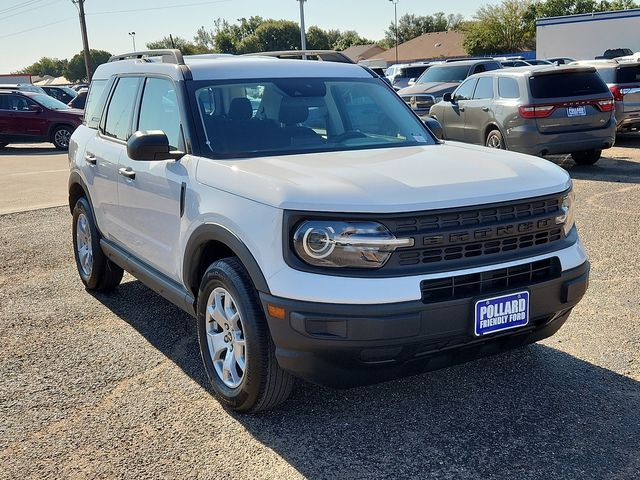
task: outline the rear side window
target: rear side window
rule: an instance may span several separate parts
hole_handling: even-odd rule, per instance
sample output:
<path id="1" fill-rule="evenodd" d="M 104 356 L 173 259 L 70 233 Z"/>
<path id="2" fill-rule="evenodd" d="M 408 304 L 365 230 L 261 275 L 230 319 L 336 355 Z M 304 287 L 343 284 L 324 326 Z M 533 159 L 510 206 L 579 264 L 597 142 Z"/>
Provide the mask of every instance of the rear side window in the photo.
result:
<path id="1" fill-rule="evenodd" d="M 498 77 L 498 92 L 500 97 L 503 98 L 516 99 L 520 97 L 520 93 L 519 88 L 517 81 L 513 78 L 507 77 Z"/>
<path id="2" fill-rule="evenodd" d="M 131 121 L 140 79 L 132 77 L 120 78 L 116 86 L 107 110 L 104 134 L 111 137 L 126 141 L 130 134 Z"/>
<path id="3" fill-rule="evenodd" d="M 174 85 L 170 80 L 157 78 L 148 78 L 145 84 L 139 118 L 138 130 L 161 130 L 166 134 L 170 144 L 173 149 L 177 149 L 181 147 L 180 134 L 180 118 L 176 93 Z"/>
<path id="4" fill-rule="evenodd" d="M 478 79 L 477 87 L 476 87 L 473 99 L 489 99 L 493 98 L 493 77 L 482 77 Z"/>
<path id="5" fill-rule="evenodd" d="M 588 96 L 599 94 L 608 94 L 609 90 L 597 72 L 565 72 L 530 77 L 529 82 L 532 96 L 539 99 Z"/>
<path id="6" fill-rule="evenodd" d="M 501 67 L 501 65 L 497 63 L 491 62 L 493 63 L 489 63 L 485 64 L 485 67 L 486 71 L 490 71 L 500 69 Z"/>
<path id="7" fill-rule="evenodd" d="M 103 98 L 103 94 L 108 81 L 106 80 L 96 80 L 91 83 L 86 102 L 84 112 L 86 125 L 90 128 L 96 129 L 99 124 L 103 105 L 106 98 Z"/>
<path id="8" fill-rule="evenodd" d="M 635 65 L 631 66 L 624 66 L 617 68 L 616 83 L 629 83 L 640 82 L 640 65 Z"/>
<path id="9" fill-rule="evenodd" d="M 418 67 L 408 67 L 401 70 L 400 76 L 404 78 L 404 77 L 409 78 L 416 78 L 416 79 L 428 68 L 425 66 L 420 66 Z"/>

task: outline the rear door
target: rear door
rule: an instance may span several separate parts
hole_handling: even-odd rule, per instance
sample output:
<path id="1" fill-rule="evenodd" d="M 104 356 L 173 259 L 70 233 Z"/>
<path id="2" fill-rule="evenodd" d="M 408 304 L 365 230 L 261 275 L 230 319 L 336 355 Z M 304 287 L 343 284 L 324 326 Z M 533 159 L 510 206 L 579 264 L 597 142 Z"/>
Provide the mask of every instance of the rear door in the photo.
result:
<path id="1" fill-rule="evenodd" d="M 544 134 L 556 134 L 591 130 L 603 128 L 607 126 L 613 114 L 613 103 L 608 107 L 600 106 L 599 101 L 607 102 L 613 99 L 607 86 L 595 70 L 576 70 L 564 69 L 559 71 L 549 70 L 533 73 L 529 80 L 529 86 L 532 99 L 532 104 L 536 109 L 535 119 L 538 131 Z"/>
<path id="2" fill-rule="evenodd" d="M 616 69 L 616 82 L 623 97 L 623 111 L 625 117 L 629 116 L 633 117 L 637 115 L 640 117 L 640 64 L 628 65 L 630 66 L 622 65 Z"/>
<path id="3" fill-rule="evenodd" d="M 452 102 L 446 105 L 444 115 L 443 129 L 445 136 L 448 140 L 465 141 L 465 121 L 466 107 L 474 92 L 477 81 L 477 78 L 470 78 L 463 82 L 454 92 Z"/>
<path id="4" fill-rule="evenodd" d="M 485 145 L 484 133 L 485 127 L 493 117 L 494 80 L 494 76 L 481 76 L 478 80 L 472 99 L 466 102 L 465 113 L 465 141 L 471 143 Z"/>
<path id="5" fill-rule="evenodd" d="M 46 117 L 46 110 L 35 102 L 20 94 L 9 94 L 7 98 L 9 112 L 7 113 L 8 119 L 7 134 L 27 140 L 31 138 L 35 140 L 47 136 L 48 121 Z M 40 107 L 40 111 L 32 110 L 35 107 Z"/>

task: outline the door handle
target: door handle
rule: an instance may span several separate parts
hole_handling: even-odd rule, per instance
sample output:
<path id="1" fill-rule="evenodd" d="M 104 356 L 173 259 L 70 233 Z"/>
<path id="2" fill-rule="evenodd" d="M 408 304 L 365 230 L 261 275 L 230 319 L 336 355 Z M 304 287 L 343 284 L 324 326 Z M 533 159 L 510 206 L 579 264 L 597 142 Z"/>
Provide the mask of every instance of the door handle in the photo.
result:
<path id="1" fill-rule="evenodd" d="M 95 155 L 91 153 L 87 152 L 84 157 L 85 161 L 90 164 L 92 165 L 96 165 L 97 161 L 97 159 Z"/>
<path id="2" fill-rule="evenodd" d="M 482 111 L 487 112 L 489 111 L 489 108 L 485 106 L 486 107 L 482 107 Z"/>
<path id="3" fill-rule="evenodd" d="M 120 168 L 119 170 L 119 174 L 130 179 L 135 179 L 136 173 L 129 167 L 125 168 Z"/>

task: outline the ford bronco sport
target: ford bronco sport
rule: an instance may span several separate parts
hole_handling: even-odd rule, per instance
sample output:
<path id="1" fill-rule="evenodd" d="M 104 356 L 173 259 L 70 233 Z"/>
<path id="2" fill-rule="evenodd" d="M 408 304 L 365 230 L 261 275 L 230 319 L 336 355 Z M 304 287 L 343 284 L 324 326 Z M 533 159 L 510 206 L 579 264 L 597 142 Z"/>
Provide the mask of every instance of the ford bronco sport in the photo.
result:
<path id="1" fill-rule="evenodd" d="M 87 101 L 84 124 L 73 133 L 70 146 L 69 204 L 73 215 L 73 242 L 78 272 L 88 291 L 114 290 L 126 270 L 162 296 L 197 318 L 200 351 L 214 392 L 223 404 L 242 412 L 271 408 L 288 398 L 295 377 L 334 387 L 349 387 L 421 372 L 492 354 L 548 337 L 558 330 L 586 291 L 589 265 L 575 227 L 572 186 L 567 172 L 547 161 L 520 154 L 437 140 L 388 84 L 360 66 L 345 63 L 307 62 L 260 57 L 208 56 L 184 57 L 174 50 L 118 55 L 96 70 Z"/>

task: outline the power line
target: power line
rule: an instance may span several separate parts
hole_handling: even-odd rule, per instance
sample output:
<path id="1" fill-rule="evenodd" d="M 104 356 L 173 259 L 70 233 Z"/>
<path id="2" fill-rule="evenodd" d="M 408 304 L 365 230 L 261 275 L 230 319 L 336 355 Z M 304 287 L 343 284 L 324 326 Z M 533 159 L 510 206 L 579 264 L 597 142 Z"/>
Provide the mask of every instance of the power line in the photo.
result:
<path id="1" fill-rule="evenodd" d="M 0 39 L 2 39 L 29 32 L 43 28 L 58 24 L 69 21 L 74 19 L 74 17 L 70 17 L 61 20 L 42 25 L 24 30 L 18 32 L 14 32 L 6 35 L 0 36 Z"/>
<path id="2" fill-rule="evenodd" d="M 24 2 L 18 5 L 14 5 L 5 9 L 1 10 L 0 9 L 0 14 L 13 11 L 22 9 L 22 8 L 36 4 L 46 0 L 29 0 L 26 2 Z"/>
<path id="3" fill-rule="evenodd" d="M 157 10 L 177 8 L 186 7 L 197 6 L 209 4 L 213 4 L 224 3 L 232 0 L 212 0 L 214 1 L 209 1 L 186 4 L 171 5 L 155 7 L 134 9 L 111 11 L 91 12 L 87 12 L 86 15 L 100 15 L 122 13 L 126 13 Z"/>
<path id="4" fill-rule="evenodd" d="M 3 15 L 0 19 L 0 21 L 17 16 L 22 14 L 31 12 L 40 8 L 43 8 L 59 2 L 61 0 L 54 0 L 49 3 L 42 5 L 34 6 L 36 7 L 9 15 Z"/>

